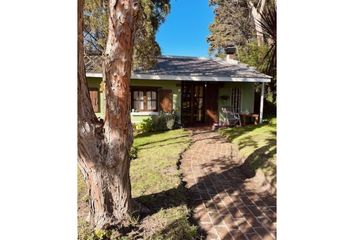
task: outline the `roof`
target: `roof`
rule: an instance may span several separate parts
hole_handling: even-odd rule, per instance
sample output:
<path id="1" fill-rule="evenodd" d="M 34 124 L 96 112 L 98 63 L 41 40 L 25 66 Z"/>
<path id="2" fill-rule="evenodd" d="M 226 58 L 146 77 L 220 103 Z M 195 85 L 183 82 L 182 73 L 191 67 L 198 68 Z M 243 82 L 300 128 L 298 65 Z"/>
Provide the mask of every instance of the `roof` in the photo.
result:
<path id="1" fill-rule="evenodd" d="M 179 57 L 181 56 L 161 56 L 157 60 L 157 64 L 152 69 L 146 70 L 139 69 L 134 71 L 132 75 L 132 79 L 144 79 L 167 80 L 205 81 L 248 82 L 269 82 L 271 78 L 270 76 L 263 74 L 257 71 L 252 67 L 234 60 L 227 61 L 217 58 Z M 99 56 L 88 56 L 85 61 L 87 76 L 95 76 L 99 77 L 102 76 L 101 72 L 102 58 Z"/>

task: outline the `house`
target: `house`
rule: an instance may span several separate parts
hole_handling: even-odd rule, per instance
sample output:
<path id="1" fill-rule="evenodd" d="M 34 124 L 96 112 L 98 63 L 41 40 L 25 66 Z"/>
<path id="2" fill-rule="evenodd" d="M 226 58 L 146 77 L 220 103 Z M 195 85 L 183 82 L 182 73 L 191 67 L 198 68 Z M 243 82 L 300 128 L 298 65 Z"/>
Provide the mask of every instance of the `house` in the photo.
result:
<path id="1" fill-rule="evenodd" d="M 169 112 L 174 110 L 183 126 L 190 126 L 204 124 L 222 123 L 225 119 L 222 110 L 223 107 L 232 107 L 236 111 L 244 114 L 259 113 L 259 121 L 262 122 L 263 108 L 264 83 L 270 82 L 271 77 L 258 72 L 253 68 L 232 59 L 228 55 L 226 60 L 215 58 L 182 57 L 170 56 L 161 56 L 157 59 L 157 63 L 151 70 L 137 70 L 133 72 L 131 79 L 131 119 L 134 124 L 146 118 L 159 114 L 160 111 Z M 100 56 L 91 56 L 86 58 L 86 72 L 92 103 L 97 116 L 103 118 L 105 106 L 105 101 L 103 92 L 104 86 L 102 83 L 102 72 L 101 68 L 102 62 Z M 259 104 L 255 104 L 255 83 L 261 83 L 262 88 L 260 102 Z M 254 109 L 254 105 L 260 105 L 259 109 Z"/>

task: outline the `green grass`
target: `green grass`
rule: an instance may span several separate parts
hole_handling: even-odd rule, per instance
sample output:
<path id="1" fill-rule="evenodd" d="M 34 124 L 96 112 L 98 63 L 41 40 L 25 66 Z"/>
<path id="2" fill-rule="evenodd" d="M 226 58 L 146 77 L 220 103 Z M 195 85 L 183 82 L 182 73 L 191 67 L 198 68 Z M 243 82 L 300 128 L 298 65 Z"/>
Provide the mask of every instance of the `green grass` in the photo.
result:
<path id="1" fill-rule="evenodd" d="M 276 183 L 276 118 L 272 118 L 261 125 L 252 125 L 244 127 L 238 128 L 228 128 L 219 130 L 221 134 L 237 145 L 240 152 L 242 156 L 246 159 L 246 163 L 254 170 L 261 169 L 270 180 L 273 185 L 277 184 Z"/>
<path id="2" fill-rule="evenodd" d="M 138 151 L 138 158 L 133 160 L 131 164 L 131 171 L 132 193 L 133 197 L 156 193 L 174 188 L 177 188 L 181 181 L 179 177 L 180 173 L 177 169 L 176 165 L 179 159 L 179 154 L 187 147 L 190 142 L 189 132 L 182 130 L 175 130 L 162 133 L 141 135 L 136 137 L 134 141 L 134 146 Z"/>
<path id="3" fill-rule="evenodd" d="M 188 146 L 191 140 L 189 131 L 180 129 L 161 133 L 149 133 L 136 136 L 133 147 L 137 148 L 137 159 L 134 159 L 131 164 L 131 174 L 132 192 L 133 198 L 137 199 L 151 209 L 156 209 L 156 213 L 152 214 L 149 220 L 151 225 L 155 225 L 156 231 L 150 233 L 148 238 L 155 239 L 191 239 L 196 233 L 196 227 L 190 225 L 188 221 L 188 217 L 190 213 L 187 207 L 184 189 L 181 182 L 180 176 L 181 172 L 176 168 L 181 154 Z"/>
<path id="4" fill-rule="evenodd" d="M 182 184 L 180 177 L 181 172 L 176 168 L 181 154 L 188 146 L 191 140 L 189 131 L 180 129 L 159 133 L 148 133 L 135 136 L 133 147 L 137 149 L 137 158 L 133 160 L 132 159 L 130 173 L 132 189 L 132 195 L 134 199 L 142 203 L 152 211 L 150 215 L 143 219 L 138 223 L 139 227 L 144 229 L 143 235 L 144 239 L 195 239 L 197 235 L 197 227 L 190 224 L 188 220 L 190 212 L 186 204 L 185 190 Z M 85 189 L 82 184 L 82 180 L 79 179 L 79 184 L 78 188 L 80 199 L 84 199 L 81 192 Z M 131 239 L 129 236 L 123 239 Z"/>

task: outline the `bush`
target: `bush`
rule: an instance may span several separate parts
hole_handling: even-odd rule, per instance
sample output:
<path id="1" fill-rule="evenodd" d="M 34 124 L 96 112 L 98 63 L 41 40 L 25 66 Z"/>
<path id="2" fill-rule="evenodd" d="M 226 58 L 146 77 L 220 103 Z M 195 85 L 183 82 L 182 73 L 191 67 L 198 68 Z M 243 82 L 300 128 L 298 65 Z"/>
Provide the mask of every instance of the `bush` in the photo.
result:
<path id="1" fill-rule="evenodd" d="M 160 112 L 158 116 L 152 116 L 151 118 L 147 118 L 142 121 L 142 122 L 136 125 L 135 126 L 134 130 L 135 130 L 137 134 L 149 132 L 160 131 L 165 131 L 174 129 L 179 128 L 177 114 L 176 116 L 175 112 L 170 113 Z"/>
<path id="2" fill-rule="evenodd" d="M 87 222 L 84 222 L 80 224 L 78 231 L 78 240 L 109 240 L 114 238 L 111 238 L 113 232 L 108 230 L 95 230 L 90 227 Z"/>
<path id="3" fill-rule="evenodd" d="M 129 158 L 132 160 L 137 158 L 138 150 L 135 146 L 132 146 L 129 153 Z"/>
<path id="4" fill-rule="evenodd" d="M 177 127 L 177 117 L 175 113 L 174 112 L 170 113 L 160 112 L 159 116 L 154 116 L 152 120 L 153 122 L 153 131 L 162 131 L 171 130 Z"/>
<path id="5" fill-rule="evenodd" d="M 145 119 L 141 122 L 142 123 L 137 124 L 138 133 L 144 133 L 153 131 L 153 120 L 151 118 L 147 118 Z"/>

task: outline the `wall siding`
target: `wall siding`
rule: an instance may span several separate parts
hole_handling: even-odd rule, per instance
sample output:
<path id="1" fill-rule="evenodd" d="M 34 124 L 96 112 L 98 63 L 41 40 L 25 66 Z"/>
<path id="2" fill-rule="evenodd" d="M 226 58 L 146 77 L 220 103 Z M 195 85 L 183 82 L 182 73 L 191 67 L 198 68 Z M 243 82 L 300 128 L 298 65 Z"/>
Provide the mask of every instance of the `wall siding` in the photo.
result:
<path id="1" fill-rule="evenodd" d="M 254 83 L 224 83 L 222 87 L 219 90 L 218 108 L 219 114 L 219 121 L 224 121 L 225 119 L 222 113 L 221 108 L 224 107 L 231 107 L 231 100 L 232 88 L 237 87 L 239 87 L 241 91 L 241 113 L 253 113 L 254 111 Z M 219 97 L 222 96 L 225 95 L 229 96 L 229 100 L 223 100 Z"/>
<path id="2" fill-rule="evenodd" d="M 227 107 L 231 106 L 231 95 L 233 87 L 239 87 L 241 90 L 241 113 L 254 113 L 254 83 L 224 83 L 222 87 L 219 88 L 218 111 L 219 113 L 219 121 L 222 121 L 224 119 L 220 109 L 223 107 Z M 140 86 L 161 87 L 165 89 L 171 89 L 173 96 L 173 107 L 180 120 L 181 112 L 181 81 L 147 80 L 139 80 L 131 79 L 131 86 Z M 87 77 L 89 87 L 96 88 L 100 89 L 100 112 L 96 113 L 97 117 L 104 118 L 105 106 L 104 92 L 102 90 L 101 86 L 102 78 Z M 152 116 L 140 115 L 132 115 L 131 118 L 132 122 L 135 123 L 142 121 L 144 119 L 149 118 Z M 224 95 L 230 96 L 228 100 L 223 100 L 219 97 Z"/>
<path id="3" fill-rule="evenodd" d="M 168 81 L 158 80 L 160 81 L 152 80 L 138 80 L 132 79 L 131 82 L 131 86 L 138 86 L 161 87 L 164 89 L 170 89 L 172 90 L 173 98 L 173 108 L 175 111 L 178 117 L 178 119 L 180 119 L 181 99 L 181 82 L 179 81 Z M 105 108 L 104 110 L 105 106 L 104 91 L 100 91 L 100 112 L 96 113 L 97 116 L 103 118 L 104 116 Z M 103 79 L 99 78 L 88 77 L 87 79 L 89 87 L 100 88 L 102 80 Z M 142 121 L 142 120 L 150 117 L 151 116 L 141 115 L 132 115 L 131 118 L 132 122 L 134 123 Z"/>
<path id="4" fill-rule="evenodd" d="M 159 81 L 153 80 L 138 80 L 132 79 L 131 82 L 131 86 L 135 86 L 156 87 L 161 87 L 164 89 L 168 89 L 172 90 L 173 100 L 173 108 L 175 111 L 178 117 L 178 119 L 180 119 L 181 113 L 181 101 L 180 97 L 181 93 L 181 82 L 179 81 L 169 81 L 157 80 Z M 141 121 L 143 119 L 149 118 L 149 116 L 139 116 L 133 115 L 135 116 L 131 116 L 132 120 L 133 123 Z"/>

